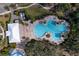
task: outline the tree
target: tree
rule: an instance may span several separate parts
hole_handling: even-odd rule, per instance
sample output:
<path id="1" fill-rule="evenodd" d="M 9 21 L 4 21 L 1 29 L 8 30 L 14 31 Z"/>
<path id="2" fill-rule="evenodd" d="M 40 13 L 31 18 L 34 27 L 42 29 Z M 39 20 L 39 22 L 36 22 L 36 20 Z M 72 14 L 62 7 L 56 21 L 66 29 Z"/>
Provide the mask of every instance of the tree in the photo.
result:
<path id="1" fill-rule="evenodd" d="M 8 11 L 9 11 L 9 6 L 4 6 L 4 9 Z"/>
<path id="2" fill-rule="evenodd" d="M 16 9 L 16 4 L 10 4 L 10 7 L 14 9 Z"/>
<path id="3" fill-rule="evenodd" d="M 25 51 L 27 55 L 34 56 L 49 56 L 53 55 L 53 56 L 58 54 L 59 56 L 60 54 L 63 55 L 62 52 L 59 52 L 60 50 L 56 50 L 60 48 L 59 47 L 55 45 L 50 44 L 50 42 L 45 40 L 41 41 L 32 40 L 26 44 L 25 47 Z M 58 51 L 58 52 L 57 52 L 57 51 Z"/>
<path id="4" fill-rule="evenodd" d="M 60 44 L 61 48 L 62 46 L 63 48 L 64 49 L 72 55 L 77 55 L 79 52 L 79 39 L 78 41 L 79 37 L 78 38 L 79 34 L 79 30 L 78 23 L 79 23 L 77 14 L 78 12 L 78 10 L 68 13 L 68 20 L 69 20 L 71 24 L 69 25 L 71 25 L 70 30 L 70 32 L 67 39 L 66 38 L 64 42 Z"/>
<path id="5" fill-rule="evenodd" d="M 9 54 L 9 49 L 7 47 L 5 48 L 4 49 L 0 51 L 1 56 L 8 56 Z"/>

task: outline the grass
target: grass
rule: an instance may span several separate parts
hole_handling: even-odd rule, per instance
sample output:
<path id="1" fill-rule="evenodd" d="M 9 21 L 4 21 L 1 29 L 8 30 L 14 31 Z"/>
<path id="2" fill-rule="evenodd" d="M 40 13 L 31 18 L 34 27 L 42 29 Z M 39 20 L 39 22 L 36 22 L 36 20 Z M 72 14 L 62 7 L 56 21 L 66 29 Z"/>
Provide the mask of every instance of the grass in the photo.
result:
<path id="1" fill-rule="evenodd" d="M 33 3 L 19 3 L 17 4 L 21 7 L 24 7 L 29 5 Z"/>
<path id="2" fill-rule="evenodd" d="M 16 48 L 16 44 L 15 43 L 11 43 L 10 45 L 9 43 L 9 48 Z"/>
<path id="3" fill-rule="evenodd" d="M 9 17 L 9 13 L 6 17 L 6 15 L 2 16 L 0 16 L 0 22 L 4 23 L 5 25 L 6 20 L 7 22 L 9 18 L 8 15 Z M 3 22 L 3 20 L 4 20 L 4 21 Z"/>
<path id="4" fill-rule="evenodd" d="M 7 24 L 10 20 L 10 14 L 5 15 L 1 16 L 0 17 L 0 23 L 2 26 L 4 30 L 5 33 L 7 29 L 6 24 L 7 26 Z M 8 42 L 6 36 L 4 39 L 0 41 L 0 48 L 3 48 L 8 46 Z M 2 53 L 3 53 L 3 52 L 2 51 Z"/>
<path id="5" fill-rule="evenodd" d="M 35 18 L 44 14 L 47 14 L 48 12 L 48 11 L 39 6 L 35 5 L 36 6 L 33 6 L 29 8 L 25 9 L 27 15 L 29 15 L 32 20 L 35 20 Z"/>
<path id="6" fill-rule="evenodd" d="M 10 20 L 10 14 L 6 14 L 8 15 L 0 16 L 0 24 L 4 27 L 4 31 L 6 28 L 6 22 L 9 22 Z"/>
<path id="7" fill-rule="evenodd" d="M 63 17 L 64 15 L 65 14 L 61 11 L 58 11 L 56 12 L 59 17 Z"/>

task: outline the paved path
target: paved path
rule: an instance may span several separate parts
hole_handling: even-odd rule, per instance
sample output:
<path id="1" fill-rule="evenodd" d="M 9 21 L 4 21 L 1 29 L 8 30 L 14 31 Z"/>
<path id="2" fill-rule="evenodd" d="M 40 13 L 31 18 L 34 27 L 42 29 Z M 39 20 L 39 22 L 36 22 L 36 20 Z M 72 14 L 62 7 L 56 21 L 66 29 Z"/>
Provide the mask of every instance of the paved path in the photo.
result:
<path id="1" fill-rule="evenodd" d="M 40 5 L 43 9 L 47 10 L 51 9 L 51 8 L 55 6 L 53 5 L 49 7 L 45 7 L 40 4 L 37 5 Z"/>
<path id="2" fill-rule="evenodd" d="M 25 8 L 28 8 L 34 5 L 36 5 L 36 3 L 30 5 L 29 6 L 23 7 L 18 7 L 18 8 L 13 10 L 13 11 Z M 13 12 L 11 11 L 12 10 L 1 13 L 0 14 L 1 15 L 7 14 Z"/>
<path id="3" fill-rule="evenodd" d="M 38 5 L 39 5 L 43 8 L 47 10 L 52 8 L 54 6 L 49 7 L 45 7 L 39 4 L 35 3 L 32 4 L 28 6 L 22 7 L 18 7 L 18 8 L 13 10 L 13 11 L 25 8 L 28 8 L 32 6 L 37 4 Z M 12 10 L 1 13 L 0 14 L 1 15 L 7 14 L 13 12 L 11 11 Z"/>
<path id="4" fill-rule="evenodd" d="M 4 39 L 4 31 L 3 27 L 0 25 L 0 29 L 2 30 L 2 34 L 1 32 L 0 35 L 2 35 L 3 36 L 2 39 Z"/>

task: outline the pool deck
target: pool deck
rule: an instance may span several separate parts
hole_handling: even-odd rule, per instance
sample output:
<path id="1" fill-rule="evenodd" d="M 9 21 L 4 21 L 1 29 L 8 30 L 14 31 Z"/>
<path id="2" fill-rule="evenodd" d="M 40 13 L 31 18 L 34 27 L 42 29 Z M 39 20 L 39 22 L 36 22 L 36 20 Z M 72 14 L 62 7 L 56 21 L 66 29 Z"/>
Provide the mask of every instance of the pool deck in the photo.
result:
<path id="1" fill-rule="evenodd" d="M 55 22 L 56 21 L 59 21 L 57 22 L 62 21 L 64 21 L 62 23 L 66 21 L 64 20 L 60 20 L 55 16 L 48 16 L 46 17 L 42 20 L 36 20 L 33 24 L 29 22 L 31 21 L 26 22 L 28 23 L 28 26 L 24 25 L 21 25 L 21 30 L 20 28 L 22 36 L 25 36 L 27 39 L 29 36 L 29 42 L 31 39 L 40 40 L 44 40 L 42 39 L 48 40 L 51 44 L 53 42 L 57 44 L 59 44 L 63 42 L 65 38 L 66 37 L 60 37 L 62 38 L 58 41 L 56 42 L 52 40 L 54 39 L 50 38 L 52 37 L 48 38 L 44 35 L 43 37 L 39 38 L 36 36 L 35 36 L 33 31 L 36 24 L 37 24 L 41 21 L 47 21 L 49 17 L 50 18 L 53 17 L 51 18 L 56 18 Z M 68 26 L 69 26 L 68 22 L 67 25 Z M 24 41 L 23 38 L 22 41 Z"/>
<path id="2" fill-rule="evenodd" d="M 28 38 L 28 36 L 30 40 L 29 41 L 32 39 L 36 39 L 36 37 L 35 37 L 33 32 L 34 24 L 31 24 L 28 20 L 27 24 L 28 22 L 28 25 L 24 25 L 20 24 L 20 29 L 21 39 L 23 37 Z M 22 39 L 23 42 L 25 39 Z"/>

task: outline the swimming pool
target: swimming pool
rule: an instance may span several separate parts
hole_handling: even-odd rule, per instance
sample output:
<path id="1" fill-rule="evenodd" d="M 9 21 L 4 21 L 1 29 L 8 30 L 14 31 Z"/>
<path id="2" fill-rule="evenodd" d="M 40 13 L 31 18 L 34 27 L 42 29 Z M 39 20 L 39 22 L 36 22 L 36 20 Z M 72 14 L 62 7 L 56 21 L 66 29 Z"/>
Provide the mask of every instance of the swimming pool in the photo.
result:
<path id="1" fill-rule="evenodd" d="M 34 31 L 35 36 L 39 38 L 43 37 L 45 34 L 45 33 L 50 32 L 48 33 L 52 33 L 50 34 L 52 39 L 55 41 L 59 41 L 61 37 L 61 33 L 66 32 L 68 31 L 66 30 L 68 30 L 66 25 L 65 22 L 60 24 L 56 24 L 58 23 L 56 21 L 51 19 L 50 17 L 46 22 L 44 25 L 44 23 L 40 24 L 42 23 L 37 23 L 35 26 L 33 31 Z"/>

